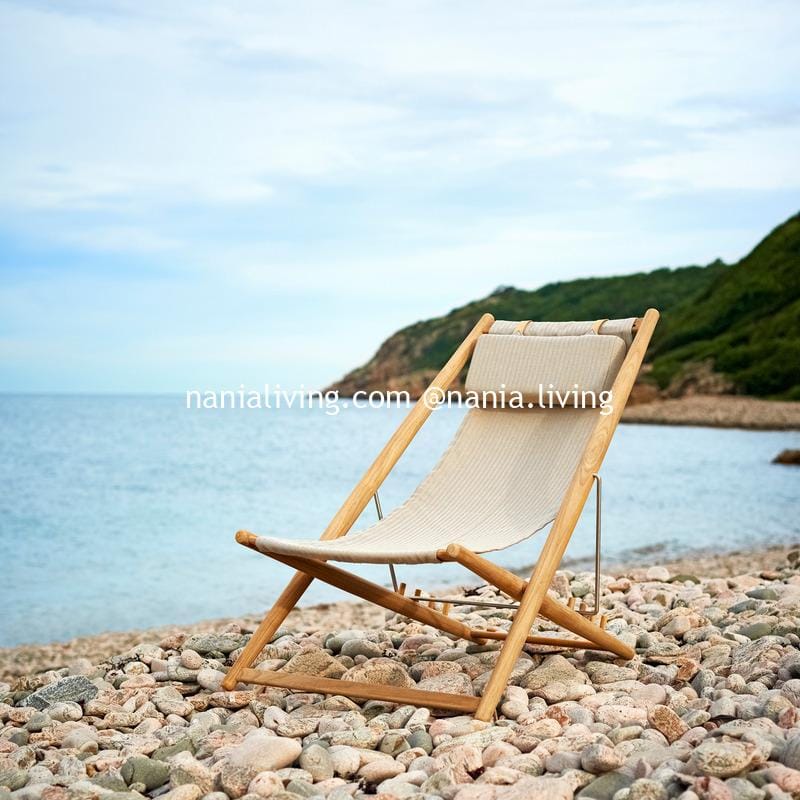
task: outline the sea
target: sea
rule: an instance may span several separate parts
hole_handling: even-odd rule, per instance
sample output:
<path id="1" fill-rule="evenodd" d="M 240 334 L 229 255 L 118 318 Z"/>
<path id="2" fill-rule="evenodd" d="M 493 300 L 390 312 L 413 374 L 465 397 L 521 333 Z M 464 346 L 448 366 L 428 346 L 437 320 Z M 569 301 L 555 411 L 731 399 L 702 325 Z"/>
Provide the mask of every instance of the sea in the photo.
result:
<path id="1" fill-rule="evenodd" d="M 187 409 L 185 395 L 0 395 L 0 646 L 67 640 L 80 635 L 192 622 L 267 610 L 289 578 L 292 570 L 234 543 L 238 528 L 279 537 L 316 539 L 404 415 L 406 408 L 326 408 Z M 606 559 L 647 564 L 698 552 L 724 552 L 800 541 L 800 468 L 770 463 L 782 448 L 800 448 L 800 433 L 622 424 L 603 464 L 603 555 Z M 434 413 L 380 490 L 384 512 L 401 503 L 432 467 L 457 428 L 464 411 L 444 407 Z M 413 588 L 478 582 L 454 564 L 397 567 L 399 578 Z M 583 564 L 594 552 L 594 507 L 590 499 L 567 552 L 567 563 Z M 545 532 L 491 557 L 508 568 L 534 564 Z M 339 591 L 314 581 L 302 602 L 310 604 L 343 598 Z M 385 565 L 355 566 L 362 576 L 390 585 Z M 355 529 L 373 522 L 376 512 L 370 504 Z"/>

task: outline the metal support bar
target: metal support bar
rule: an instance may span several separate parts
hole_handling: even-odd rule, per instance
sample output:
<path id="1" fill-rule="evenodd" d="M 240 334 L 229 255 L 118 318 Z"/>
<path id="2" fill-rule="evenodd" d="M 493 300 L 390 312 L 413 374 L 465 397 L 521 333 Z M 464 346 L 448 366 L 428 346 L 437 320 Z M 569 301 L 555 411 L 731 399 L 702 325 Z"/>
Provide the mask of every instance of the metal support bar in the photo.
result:
<path id="1" fill-rule="evenodd" d="M 601 583 L 600 575 L 601 571 L 601 539 L 602 527 L 601 523 L 602 519 L 602 478 L 598 473 L 594 473 L 593 477 L 596 489 L 596 502 L 595 515 L 596 519 L 595 542 L 595 578 L 594 609 L 590 616 L 596 616 L 600 611 L 600 605 Z"/>
<path id="2" fill-rule="evenodd" d="M 378 520 L 382 520 L 384 517 L 378 491 L 376 490 L 374 494 L 374 499 Z M 393 588 L 396 593 L 398 591 L 399 585 L 393 564 L 389 564 L 389 570 Z"/>

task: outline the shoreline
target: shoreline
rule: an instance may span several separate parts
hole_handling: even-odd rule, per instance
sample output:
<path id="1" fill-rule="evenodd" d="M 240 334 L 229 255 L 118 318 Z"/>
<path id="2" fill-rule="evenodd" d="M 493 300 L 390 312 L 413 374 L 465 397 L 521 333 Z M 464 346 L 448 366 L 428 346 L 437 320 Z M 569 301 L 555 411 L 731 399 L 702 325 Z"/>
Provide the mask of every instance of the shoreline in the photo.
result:
<path id="1" fill-rule="evenodd" d="M 748 396 L 722 395 L 692 395 L 679 398 L 659 399 L 627 406 L 623 412 L 622 423 L 635 424 L 653 424 L 683 426 L 693 426 L 768 431 L 789 431 L 800 430 L 800 402 L 766 400 Z"/>
<path id="2" fill-rule="evenodd" d="M 95 664 L 145 641 L 157 641 L 180 631 L 189 635 L 208 633 L 237 625 L 245 634 L 254 631 L 266 609 L 239 616 L 202 620 L 191 623 L 167 623 L 160 626 L 122 631 L 107 631 L 46 643 L 26 643 L 0 648 L 0 681 L 12 681 L 23 676 L 66 667 L 75 662 Z M 655 567 L 667 569 L 671 575 L 693 575 L 703 579 L 723 578 L 774 569 L 786 560 L 788 553 L 800 548 L 800 544 L 778 544 L 750 550 L 738 549 L 720 553 L 700 549 L 662 562 L 657 555 L 651 555 L 652 562 L 646 567 L 647 554 L 641 553 L 637 560 L 605 560 L 601 573 L 607 577 L 647 580 L 649 570 Z M 310 633 L 325 628 L 380 628 L 384 622 L 384 610 L 362 601 L 341 600 L 297 607 L 292 611 L 283 627 Z M 559 573 L 591 572 L 594 566 L 591 557 L 564 560 Z M 455 592 L 464 585 L 483 584 L 477 578 L 463 583 L 429 588 L 433 592 Z M 527 565 L 515 571 L 521 575 L 529 575 L 533 565 Z"/>

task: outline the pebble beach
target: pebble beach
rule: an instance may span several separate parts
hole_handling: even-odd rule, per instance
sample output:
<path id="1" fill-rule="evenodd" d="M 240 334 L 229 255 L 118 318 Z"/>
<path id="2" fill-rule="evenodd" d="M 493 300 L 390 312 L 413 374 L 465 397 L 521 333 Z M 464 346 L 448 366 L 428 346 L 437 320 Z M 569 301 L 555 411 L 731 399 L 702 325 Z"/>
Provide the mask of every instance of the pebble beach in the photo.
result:
<path id="1" fill-rule="evenodd" d="M 800 796 L 800 551 L 778 546 L 757 554 L 715 556 L 648 568 L 616 568 L 603 577 L 603 608 L 611 632 L 636 649 L 636 659 L 626 663 L 603 653 L 528 646 L 516 664 L 495 720 L 486 722 L 435 710 L 249 686 L 223 692 L 220 683 L 257 623 L 257 617 L 201 623 L 186 628 L 110 634 L 59 644 L 10 648 L 0 652 L 0 800 L 141 800 L 147 797 L 169 800 L 407 798 L 462 800 L 520 798 L 622 800 L 777 800 Z M 499 643 L 469 644 L 402 617 L 354 602 L 297 609 L 262 654 L 261 668 L 465 694 L 480 694 L 498 657 Z M 566 570 L 558 572 L 550 591 L 562 600 L 574 595 L 592 603 L 592 574 Z M 511 611 L 462 606 L 450 612 L 474 627 L 508 628 Z M 488 586 L 471 586 L 447 594 L 485 600 L 496 596 Z"/>

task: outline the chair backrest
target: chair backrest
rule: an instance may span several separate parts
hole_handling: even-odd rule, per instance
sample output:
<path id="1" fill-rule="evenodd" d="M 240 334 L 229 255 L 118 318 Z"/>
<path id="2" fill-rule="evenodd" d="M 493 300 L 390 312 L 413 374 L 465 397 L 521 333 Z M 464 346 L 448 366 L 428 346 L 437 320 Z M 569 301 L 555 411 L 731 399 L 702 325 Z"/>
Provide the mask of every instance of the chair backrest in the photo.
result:
<path id="1" fill-rule="evenodd" d="M 632 319 L 595 322 L 537 323 L 496 322 L 488 333 L 479 337 L 472 358 L 465 385 L 467 392 L 477 397 L 479 405 L 505 407 L 520 399 L 527 404 L 540 402 L 546 396 L 559 398 L 558 405 L 575 407 L 596 406 L 598 397 L 609 391 L 624 359 L 634 323 Z"/>
<path id="2" fill-rule="evenodd" d="M 407 500 L 378 523 L 337 543 L 337 558 L 346 555 L 349 539 L 360 547 L 375 540 L 375 561 L 386 559 L 386 541 L 392 541 L 391 557 L 398 563 L 433 562 L 443 542 L 457 542 L 478 553 L 506 548 L 531 536 L 554 520 L 595 426 L 605 409 L 588 403 L 576 408 L 568 403 L 556 413 L 540 406 L 534 398 L 530 407 L 470 408 L 453 440 L 436 465 Z M 600 326 L 593 322 L 537 323 L 495 322 L 489 332 L 478 337 L 467 379 L 467 389 L 498 387 L 500 383 L 524 391 L 558 381 L 571 388 L 578 379 L 596 390 L 610 388 L 632 338 L 634 319 L 609 321 Z M 361 550 L 359 560 L 370 560 Z"/>

